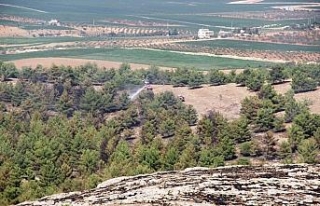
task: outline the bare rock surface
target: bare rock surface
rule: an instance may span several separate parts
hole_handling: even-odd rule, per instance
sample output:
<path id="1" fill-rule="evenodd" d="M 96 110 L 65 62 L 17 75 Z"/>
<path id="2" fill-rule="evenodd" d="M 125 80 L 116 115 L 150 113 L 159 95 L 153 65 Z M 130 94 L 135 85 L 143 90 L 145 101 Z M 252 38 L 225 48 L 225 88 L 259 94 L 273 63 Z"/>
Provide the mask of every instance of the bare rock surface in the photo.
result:
<path id="1" fill-rule="evenodd" d="M 181 205 L 185 206 L 220 205 L 320 205 L 320 165 L 295 164 L 293 165 L 237 166 L 220 167 L 212 169 L 199 167 L 186 169 L 182 171 L 160 172 L 149 174 L 125 177 L 121 177 L 108 180 L 100 184 L 94 189 L 86 191 L 58 194 L 42 198 L 36 201 L 20 203 L 19 206 L 40 206 L 53 205 L 62 206 L 71 205 L 75 206 L 130 205 Z"/>

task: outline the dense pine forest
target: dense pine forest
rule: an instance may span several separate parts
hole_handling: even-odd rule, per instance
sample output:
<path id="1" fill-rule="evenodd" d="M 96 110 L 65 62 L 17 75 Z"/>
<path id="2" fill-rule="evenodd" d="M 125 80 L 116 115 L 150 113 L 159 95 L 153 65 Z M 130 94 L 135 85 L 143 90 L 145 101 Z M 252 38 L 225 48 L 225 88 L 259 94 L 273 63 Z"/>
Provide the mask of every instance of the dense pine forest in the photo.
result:
<path id="1" fill-rule="evenodd" d="M 320 65 L 283 65 L 275 66 L 267 70 L 247 69 L 239 73 L 232 71 L 228 73 L 214 69 L 205 73 L 194 70 L 184 69 L 165 71 L 153 66 L 146 70 L 131 70 L 129 65 L 125 64 L 116 69 L 99 68 L 95 65 L 89 64 L 77 67 L 60 66 L 28 68 L 17 69 L 13 64 L 0 62 L 0 205 L 14 204 L 55 193 L 89 189 L 106 179 L 125 175 L 133 175 L 163 170 L 173 170 L 196 166 L 215 167 L 227 164 L 252 164 L 258 160 L 262 163 L 275 161 L 285 163 L 299 162 L 314 163 L 319 162 L 320 133 L 320 115 L 310 113 L 308 101 L 295 101 L 294 93 L 316 90 L 320 82 Z M 185 104 L 170 91 L 155 95 L 152 90 L 142 90 L 134 99 L 131 95 L 144 86 L 144 81 L 161 85 L 165 84 L 177 87 L 188 87 L 195 90 L 206 84 L 217 86 L 234 82 L 240 87 L 246 87 L 250 90 L 256 92 L 256 96 L 247 97 L 242 101 L 241 118 L 234 120 L 229 120 L 215 110 L 209 110 L 206 115 L 199 117 L 194 107 Z M 291 80 L 292 89 L 283 95 L 277 94 L 272 85 L 281 83 Z M 278 145 L 274 135 L 281 132 L 285 133 L 289 139 Z"/>

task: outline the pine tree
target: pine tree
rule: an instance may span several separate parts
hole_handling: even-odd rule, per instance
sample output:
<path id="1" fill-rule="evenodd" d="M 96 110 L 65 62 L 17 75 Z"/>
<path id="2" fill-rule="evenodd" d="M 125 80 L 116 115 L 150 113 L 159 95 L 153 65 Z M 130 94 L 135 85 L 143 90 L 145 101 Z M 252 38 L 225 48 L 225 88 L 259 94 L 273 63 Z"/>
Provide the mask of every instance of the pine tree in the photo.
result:
<path id="1" fill-rule="evenodd" d="M 292 150 L 289 142 L 285 141 L 281 142 L 278 154 L 279 154 L 279 157 L 286 163 L 292 163 Z"/>
<path id="2" fill-rule="evenodd" d="M 313 79 L 307 76 L 307 74 L 302 72 L 299 72 L 295 73 L 292 79 L 292 83 L 291 84 L 292 88 L 296 94 L 297 93 L 311 91 L 316 90 L 317 86 L 317 82 Z"/>
<path id="3" fill-rule="evenodd" d="M 156 127 L 151 121 L 146 121 L 142 126 L 141 131 L 141 135 L 140 133 L 142 143 L 144 144 L 148 144 L 148 143 L 152 142 L 152 141 L 156 135 L 157 134 Z"/>
<path id="4" fill-rule="evenodd" d="M 318 163 L 319 161 L 317 158 L 318 153 L 319 155 L 319 149 L 317 145 L 315 140 L 312 137 L 311 139 L 303 140 L 299 146 L 298 147 L 298 151 L 301 163 L 302 162 L 311 164 Z"/>
<path id="5" fill-rule="evenodd" d="M 258 93 L 258 97 L 261 99 L 265 99 L 272 100 L 277 96 L 277 94 L 275 90 L 271 84 L 267 84 L 263 85 L 260 89 Z"/>
<path id="6" fill-rule="evenodd" d="M 175 165 L 179 158 L 179 154 L 177 150 L 173 147 L 170 147 L 166 152 L 164 156 L 162 161 L 163 163 L 164 170 L 172 170 L 174 169 L 174 165 Z"/>
<path id="7" fill-rule="evenodd" d="M 200 151 L 199 159 L 198 164 L 203 167 L 209 167 L 213 166 L 215 167 L 220 165 L 217 160 L 217 156 L 215 156 L 215 154 L 213 150 L 208 149 L 204 149 Z"/>
<path id="8" fill-rule="evenodd" d="M 208 76 L 209 80 L 208 80 L 210 85 L 213 86 L 217 86 L 222 85 L 227 83 L 227 78 L 225 74 L 223 72 L 216 69 L 211 69 L 213 70 L 209 71 Z"/>
<path id="9" fill-rule="evenodd" d="M 20 106 L 21 104 L 27 97 L 28 96 L 26 91 L 25 90 L 25 85 L 24 85 L 20 82 L 18 82 L 13 88 L 11 100 L 13 106 Z"/>
<path id="10" fill-rule="evenodd" d="M 152 171 L 156 171 L 161 168 L 161 160 L 160 153 L 159 149 L 152 145 L 151 147 L 143 146 L 140 147 L 137 152 L 136 157 L 138 159 L 139 163 L 146 166 L 152 170 Z"/>
<path id="11" fill-rule="evenodd" d="M 190 105 L 188 105 L 187 108 L 184 109 L 181 115 L 182 115 L 182 118 L 187 122 L 189 126 L 191 126 L 195 125 L 198 119 L 197 115 L 197 111 Z"/>
<path id="12" fill-rule="evenodd" d="M 183 150 L 180 156 L 178 161 L 175 165 L 175 169 L 184 169 L 189 167 L 193 167 L 196 166 L 198 157 L 197 158 L 197 153 L 194 145 L 189 143 L 186 147 L 185 150 Z"/>
<path id="13" fill-rule="evenodd" d="M 97 151 L 87 149 L 83 151 L 81 156 L 80 159 L 81 164 L 83 168 L 84 173 L 87 174 L 91 174 L 96 171 L 97 171 L 98 167 L 99 157 L 99 152 Z"/>
<path id="14" fill-rule="evenodd" d="M 14 64 L 12 63 L 5 63 L 1 61 L 0 62 L 0 82 L 6 81 L 9 78 L 13 78 L 18 77 L 18 71 Z"/>
<path id="15" fill-rule="evenodd" d="M 272 67 L 269 73 L 268 81 L 272 84 L 275 84 L 282 83 L 287 77 L 284 71 L 284 68 L 280 66 L 275 66 L 273 67 Z"/>
<path id="16" fill-rule="evenodd" d="M 313 136 L 315 141 L 316 141 L 318 148 L 320 148 L 320 126 L 319 129 L 318 127 L 316 131 L 315 131 Z"/>
<path id="17" fill-rule="evenodd" d="M 226 124 L 225 128 L 221 129 L 219 133 L 219 137 L 227 137 L 236 142 L 236 143 L 240 143 L 248 141 L 252 140 L 251 139 L 251 131 L 249 127 L 248 120 L 245 118 L 242 117 L 238 119 L 233 121 Z"/>
<path id="18" fill-rule="evenodd" d="M 202 73 L 197 71 L 191 71 L 190 76 L 189 74 L 188 86 L 190 89 L 194 89 L 202 87 L 201 85 L 204 83 L 204 77 Z"/>
<path id="19" fill-rule="evenodd" d="M 128 145 L 127 142 L 123 141 L 120 141 L 118 145 L 116 146 L 115 150 L 111 156 L 110 166 L 107 169 L 110 174 L 112 177 L 116 177 L 120 176 L 127 175 L 129 171 L 132 166 L 132 159 L 130 150 Z"/>
<path id="20" fill-rule="evenodd" d="M 240 147 L 240 154 L 246 157 L 251 155 L 251 142 L 245 142 L 241 144 Z"/>
<path id="21" fill-rule="evenodd" d="M 162 136 L 163 137 L 168 137 L 173 136 L 175 131 L 175 126 L 176 128 L 174 121 L 170 119 L 168 119 L 164 121 L 159 125 L 159 132 Z"/>
<path id="22" fill-rule="evenodd" d="M 248 77 L 245 83 L 245 84 L 248 88 L 249 90 L 254 91 L 259 91 L 263 84 L 264 84 L 264 80 L 265 80 L 263 75 L 261 71 L 252 71 Z"/>
<path id="23" fill-rule="evenodd" d="M 308 138 L 312 136 L 320 126 L 320 116 L 315 114 L 311 114 L 310 112 L 305 112 L 301 113 L 294 118 L 293 123 L 294 124 L 300 127 L 301 127 L 304 132 L 305 137 Z"/>
<path id="24" fill-rule="evenodd" d="M 247 97 L 243 100 L 242 100 L 241 104 L 241 108 L 240 113 L 249 120 L 249 124 L 257 118 L 257 115 L 258 109 L 262 108 L 262 101 L 256 97 L 254 96 L 252 97 Z"/>
<path id="25" fill-rule="evenodd" d="M 308 112 L 309 109 L 308 106 L 307 102 L 297 102 L 294 98 L 294 93 L 292 89 L 285 94 L 284 100 L 285 98 L 285 103 L 284 107 L 285 111 L 285 116 L 284 118 L 287 123 L 292 121 L 297 115 L 303 113 Z"/>
<path id="26" fill-rule="evenodd" d="M 227 137 L 225 137 L 221 139 L 220 138 L 219 143 L 215 149 L 224 157 L 224 160 L 230 160 L 235 158 L 236 156 L 235 149 L 235 145 L 234 141 L 233 141 Z"/>
<path id="27" fill-rule="evenodd" d="M 93 87 L 88 87 L 90 88 L 87 88 L 84 95 L 81 99 L 80 106 L 80 108 L 86 111 L 95 112 L 101 108 L 102 107 L 101 96 L 95 91 Z"/>
<path id="28" fill-rule="evenodd" d="M 286 129 L 284 125 L 284 119 L 279 117 L 275 117 L 273 124 L 273 131 L 276 132 L 284 132 Z"/>
<path id="29" fill-rule="evenodd" d="M 255 121 L 254 120 L 255 128 L 255 132 L 264 132 L 270 130 L 274 128 L 274 123 L 275 117 L 273 113 L 273 110 L 268 108 L 262 108 L 257 111 L 257 117 Z"/>
<path id="30" fill-rule="evenodd" d="M 249 77 L 253 71 L 249 69 L 245 69 L 244 71 L 236 76 L 235 81 L 238 85 L 242 86 L 246 86 L 246 82 L 248 81 Z"/>
<path id="31" fill-rule="evenodd" d="M 262 143 L 263 141 L 263 147 L 264 157 L 268 160 L 274 159 L 276 155 L 276 148 L 275 150 L 276 141 L 274 137 L 273 136 L 272 132 L 267 132 L 263 137 Z"/>
<path id="32" fill-rule="evenodd" d="M 65 90 L 60 97 L 58 101 L 58 105 L 57 106 L 58 111 L 62 113 L 68 115 L 66 116 L 71 117 L 74 109 L 72 108 L 73 106 L 73 102 L 70 96 L 66 90 Z"/>
<path id="33" fill-rule="evenodd" d="M 289 142 L 292 149 L 292 152 L 295 152 L 297 150 L 298 146 L 301 142 L 301 141 L 305 139 L 305 136 L 302 128 L 296 125 L 292 125 L 289 130 L 288 132 Z"/>

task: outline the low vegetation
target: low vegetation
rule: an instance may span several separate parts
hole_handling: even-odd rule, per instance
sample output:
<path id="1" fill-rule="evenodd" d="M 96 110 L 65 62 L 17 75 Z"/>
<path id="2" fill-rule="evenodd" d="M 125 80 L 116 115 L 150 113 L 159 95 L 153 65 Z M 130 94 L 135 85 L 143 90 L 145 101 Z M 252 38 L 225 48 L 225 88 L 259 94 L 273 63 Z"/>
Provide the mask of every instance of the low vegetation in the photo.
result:
<path id="1" fill-rule="evenodd" d="M 90 64 L 74 68 L 65 66 L 46 68 L 41 67 L 16 69 L 14 65 L 0 62 L 0 205 L 7 205 L 41 197 L 48 194 L 93 188 L 102 180 L 114 177 L 199 166 L 214 167 L 229 164 L 253 164 L 257 161 L 269 161 L 318 163 L 320 140 L 320 115 L 310 113 L 307 102 L 297 102 L 294 98 L 294 93 L 315 90 L 320 81 L 320 69 L 318 65 L 283 65 L 273 67 L 269 70 L 259 70 L 247 69 L 238 74 L 234 72 L 226 73 L 214 70 L 205 74 L 196 70 L 181 69 L 166 71 L 153 67 L 147 70 L 131 70 L 129 65 L 124 64 L 118 69 L 102 69 Z M 240 118 L 230 121 L 216 111 L 209 111 L 199 119 L 193 106 L 186 105 L 170 91 L 155 95 L 151 90 L 144 90 L 134 98 L 132 94 L 143 86 L 143 79 L 153 84 L 169 84 L 178 87 L 186 86 L 192 89 L 198 89 L 204 84 L 215 86 L 232 82 L 257 92 L 256 96 L 243 99 Z M 292 89 L 283 95 L 277 94 L 272 84 L 280 84 L 292 78 Z M 283 133 L 288 137 L 279 144 L 276 137 L 277 133 Z M 286 127 L 285 122 L 292 126 Z"/>

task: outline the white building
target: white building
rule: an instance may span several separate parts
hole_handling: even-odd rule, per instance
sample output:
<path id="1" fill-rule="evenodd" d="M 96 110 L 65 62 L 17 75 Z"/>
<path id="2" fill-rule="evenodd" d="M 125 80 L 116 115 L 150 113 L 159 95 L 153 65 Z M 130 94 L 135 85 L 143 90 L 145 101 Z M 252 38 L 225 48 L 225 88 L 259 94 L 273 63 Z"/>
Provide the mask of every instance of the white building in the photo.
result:
<path id="1" fill-rule="evenodd" d="M 200 39 L 204 39 L 212 37 L 214 35 L 214 31 L 210 31 L 209 29 L 199 29 L 198 32 L 198 38 Z"/>
<path id="2" fill-rule="evenodd" d="M 231 33 L 233 32 L 220 30 L 218 34 L 219 39 L 220 38 L 223 38 L 232 37 L 233 34 Z"/>
<path id="3" fill-rule="evenodd" d="M 60 26 L 61 24 L 60 23 L 57 19 L 53 19 L 49 21 L 48 24 L 54 26 Z"/>

